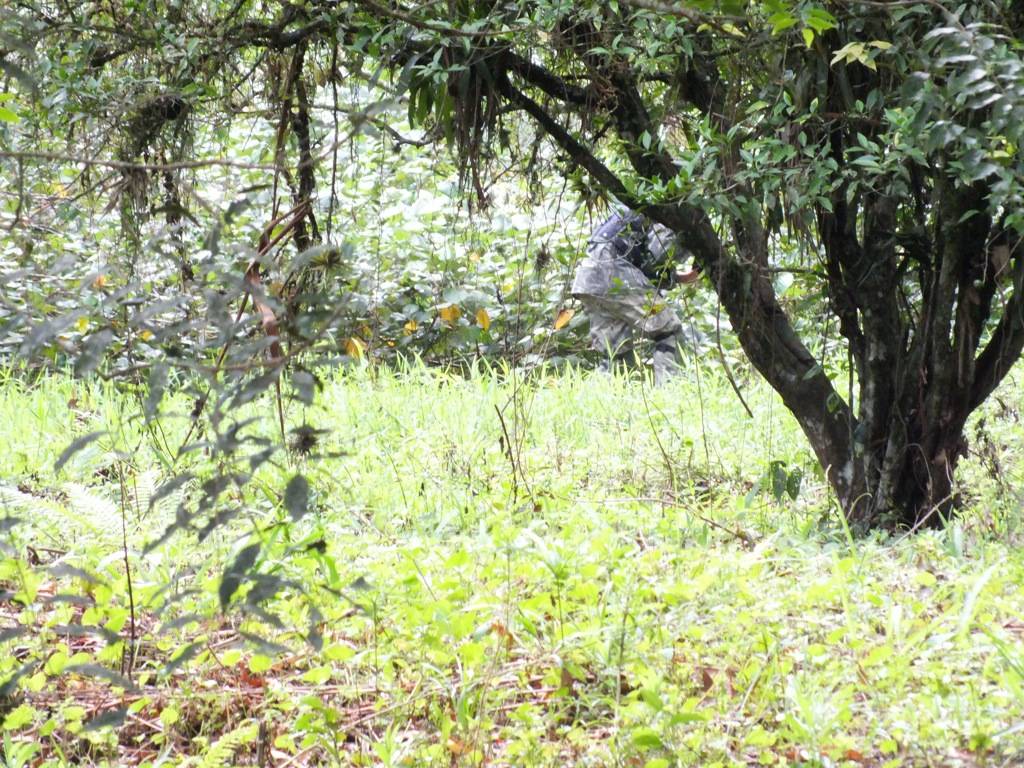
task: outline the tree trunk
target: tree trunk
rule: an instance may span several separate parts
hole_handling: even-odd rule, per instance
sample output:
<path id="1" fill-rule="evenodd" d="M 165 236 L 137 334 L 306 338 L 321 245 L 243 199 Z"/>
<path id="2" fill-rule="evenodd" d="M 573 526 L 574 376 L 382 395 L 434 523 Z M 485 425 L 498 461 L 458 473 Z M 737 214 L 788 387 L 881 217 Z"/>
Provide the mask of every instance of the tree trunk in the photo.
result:
<path id="1" fill-rule="evenodd" d="M 684 97 L 713 122 L 721 138 L 722 183 L 739 203 L 715 223 L 700 206 L 678 201 L 650 203 L 628 186 L 555 116 L 513 83 L 510 73 L 557 103 L 608 114 L 636 177 L 669 185 L 679 172 L 670 153 L 658 143 L 659 128 L 644 103 L 638 77 L 625 60 L 610 62 L 592 53 L 600 35 L 585 21 L 575 18 L 561 29 L 561 44 L 586 61 L 599 88 L 583 88 L 508 52 L 501 57 L 495 84 L 508 101 L 523 111 L 608 193 L 685 237 L 696 261 L 713 286 L 747 357 L 782 399 L 803 430 L 852 529 L 859 533 L 878 527 L 907 528 L 941 524 L 955 509 L 953 475 L 967 447 L 962 433 L 970 412 L 990 394 L 1024 349 L 1024 257 L 986 213 L 989 192 L 982 183 L 966 186 L 953 181 L 946 168 L 914 165 L 906 173 L 918 178 L 899 191 L 883 184 L 849 187 L 851 177 L 839 175 L 827 205 L 815 203 L 830 303 L 850 348 L 852 401 L 846 403 L 802 341 L 778 301 L 772 284 L 765 216 L 740 152 L 743 132 L 733 130 L 716 66 L 696 52 L 683 75 Z M 825 60 L 820 72 L 831 114 L 841 115 L 877 84 L 877 74 L 862 68 L 831 67 Z M 836 120 L 822 123 L 820 138 L 840 169 L 849 161 L 848 150 L 876 129 L 866 122 Z M 1011 270 L 993 266 L 1013 264 L 1013 287 L 997 324 L 989 322 L 994 298 Z M 995 246 L 1007 250 L 1005 259 L 992 258 Z M 845 42 L 834 40 L 831 51 Z"/>

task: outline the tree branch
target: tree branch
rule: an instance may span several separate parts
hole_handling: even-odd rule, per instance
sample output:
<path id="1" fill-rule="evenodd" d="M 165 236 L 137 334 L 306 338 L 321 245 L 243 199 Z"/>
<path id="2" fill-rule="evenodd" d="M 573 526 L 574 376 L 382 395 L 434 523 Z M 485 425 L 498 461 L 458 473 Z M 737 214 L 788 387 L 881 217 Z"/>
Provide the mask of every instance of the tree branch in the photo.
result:
<path id="1" fill-rule="evenodd" d="M 569 83 L 543 67 L 511 51 L 505 51 L 503 55 L 503 64 L 527 83 L 540 89 L 545 93 L 558 100 L 579 106 L 591 106 L 597 101 L 593 96 L 590 90 Z"/>
<path id="2" fill-rule="evenodd" d="M 642 202 L 634 197 L 627 189 L 621 180 L 536 102 L 513 85 L 504 73 L 500 73 L 497 82 L 502 94 L 536 121 L 548 136 L 552 138 L 561 149 L 567 153 L 572 161 L 586 170 L 608 191 L 629 207 L 634 208 L 642 208 Z"/>
<path id="3" fill-rule="evenodd" d="M 415 28 L 448 36 L 478 39 L 490 39 L 517 34 L 518 30 L 510 29 L 486 29 L 476 30 L 455 27 L 449 24 L 444 24 L 416 17 L 412 12 L 399 8 L 388 8 L 372 0 L 354 0 L 355 3 L 362 6 L 374 14 L 406 23 Z"/>
<path id="4" fill-rule="evenodd" d="M 308 9 L 289 3 L 284 8 L 279 19 L 271 25 L 248 22 L 242 25 L 239 34 L 233 36 L 235 47 L 244 47 L 257 43 L 274 50 L 284 50 L 304 42 L 328 29 L 331 20 L 324 15 L 318 16 L 304 26 L 288 31 L 288 29 L 294 22 L 307 20 L 309 16 Z"/>
<path id="5" fill-rule="evenodd" d="M 1007 301 L 1003 310 L 1002 315 L 986 347 L 978 357 L 975 364 L 975 378 L 969 400 L 969 409 L 973 410 L 983 402 L 997 387 L 1024 351 L 1024 256 L 1019 245 L 1015 250 L 1013 277 L 1013 293 Z"/>

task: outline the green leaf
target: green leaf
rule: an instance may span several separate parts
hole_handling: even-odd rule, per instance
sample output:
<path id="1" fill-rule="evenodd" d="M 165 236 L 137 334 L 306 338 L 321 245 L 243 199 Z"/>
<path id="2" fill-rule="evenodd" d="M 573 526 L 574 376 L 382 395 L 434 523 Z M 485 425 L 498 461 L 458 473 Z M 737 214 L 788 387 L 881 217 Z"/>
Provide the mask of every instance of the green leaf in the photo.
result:
<path id="1" fill-rule="evenodd" d="M 632 742 L 634 746 L 640 749 L 659 749 L 663 747 L 663 742 L 658 732 L 652 728 L 643 727 L 635 730 L 632 736 Z"/>
<path id="2" fill-rule="evenodd" d="M 851 42 L 834 52 L 830 64 L 834 65 L 842 61 L 848 64 L 854 62 L 858 62 L 870 69 L 875 70 L 876 66 L 868 55 L 864 44 L 859 42 Z"/>
<path id="3" fill-rule="evenodd" d="M 863 666 L 868 667 L 881 664 L 892 657 L 894 651 L 892 645 L 883 645 L 873 649 L 863 661 Z"/>
<path id="4" fill-rule="evenodd" d="M 958 637 L 962 639 L 966 637 L 975 614 L 977 602 L 983 590 L 992 576 L 996 569 L 1001 564 L 997 562 L 984 571 L 977 579 L 969 592 L 962 608 L 959 620 L 958 633 Z"/>
<path id="5" fill-rule="evenodd" d="M 19 122 L 20 118 L 14 111 L 8 108 L 0 106 L 0 121 L 4 122 L 13 123 Z"/>
<path id="6" fill-rule="evenodd" d="M 926 41 L 940 37 L 944 37 L 953 36 L 959 34 L 959 31 L 956 27 L 940 27 L 932 30 L 925 35 L 921 40 Z"/>
<path id="7" fill-rule="evenodd" d="M 799 468 L 795 468 L 788 474 L 786 482 L 786 493 L 794 502 L 799 497 L 803 476 L 803 472 Z"/>
<path id="8" fill-rule="evenodd" d="M 167 706 L 160 712 L 159 719 L 162 724 L 166 727 L 174 726 L 173 725 L 180 720 L 180 711 L 173 706 Z"/>
<path id="9" fill-rule="evenodd" d="M 822 8 L 816 7 L 808 10 L 805 17 L 805 24 L 819 34 L 837 27 L 837 19 L 830 13 Z"/>
<path id="10" fill-rule="evenodd" d="M 755 726 L 746 736 L 744 741 L 748 745 L 756 747 L 769 747 L 775 744 L 779 738 L 777 732 L 770 732 L 759 726 Z"/>
<path id="11" fill-rule="evenodd" d="M 304 673 L 302 677 L 302 681 L 317 685 L 322 685 L 332 678 L 332 669 L 328 666 L 319 666 L 311 669 Z"/>
<path id="12" fill-rule="evenodd" d="M 273 660 L 269 657 L 263 654 L 255 654 L 249 659 L 248 666 L 250 671 L 254 674 L 262 674 L 270 670 L 273 665 Z"/>
<path id="13" fill-rule="evenodd" d="M 32 722 L 37 714 L 37 710 L 28 704 L 22 704 L 9 712 L 3 722 L 3 730 L 8 731 L 13 730 L 17 730 Z"/>
<path id="14" fill-rule="evenodd" d="M 787 12 L 780 12 L 772 15 L 767 19 L 768 23 L 772 25 L 772 34 L 777 34 L 797 24 L 798 20 L 797 17 Z"/>

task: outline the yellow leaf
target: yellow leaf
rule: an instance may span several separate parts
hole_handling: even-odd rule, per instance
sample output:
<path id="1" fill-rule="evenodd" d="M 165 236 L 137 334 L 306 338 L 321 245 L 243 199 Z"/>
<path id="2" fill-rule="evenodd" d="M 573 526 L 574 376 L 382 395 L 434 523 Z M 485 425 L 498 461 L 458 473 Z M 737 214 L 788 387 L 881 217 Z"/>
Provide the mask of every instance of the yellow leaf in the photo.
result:
<path id="1" fill-rule="evenodd" d="M 76 322 L 76 328 L 78 332 L 83 333 L 88 329 L 89 325 L 89 319 L 83 316 L 79 318 Z"/>
<path id="2" fill-rule="evenodd" d="M 345 352 L 351 357 L 362 359 L 365 351 L 366 346 L 364 342 L 357 337 L 351 337 L 345 341 Z"/>
<path id="3" fill-rule="evenodd" d="M 95 277 L 92 283 L 92 287 L 96 289 L 100 289 L 104 288 L 107 284 L 107 279 L 106 275 L 100 274 Z"/>
<path id="4" fill-rule="evenodd" d="M 491 320 L 485 308 L 481 308 L 477 310 L 475 317 L 477 323 L 484 331 L 488 331 L 491 324 Z"/>
<path id="5" fill-rule="evenodd" d="M 140 334 L 140 338 L 144 341 L 148 341 L 152 339 L 154 335 L 152 332 L 148 330 L 143 330 Z"/>
<path id="6" fill-rule="evenodd" d="M 470 747 L 464 742 L 454 737 L 449 737 L 446 744 L 447 748 L 453 756 L 460 756 L 465 754 L 470 751 Z"/>
<path id="7" fill-rule="evenodd" d="M 576 312 L 572 309 L 563 309 L 559 311 L 554 323 L 554 327 L 557 331 L 563 328 L 570 322 Z"/>
<path id="8" fill-rule="evenodd" d="M 473 251 L 468 254 L 469 261 L 473 263 L 477 263 L 480 261 L 481 257 L 480 253 L 476 251 Z"/>
<path id="9" fill-rule="evenodd" d="M 454 325 L 461 315 L 461 310 L 455 303 L 447 306 L 439 308 L 438 312 L 441 319 L 451 325 Z"/>
<path id="10" fill-rule="evenodd" d="M 411 335 L 418 329 L 418 324 L 415 319 L 411 319 L 405 323 L 403 327 L 406 336 Z"/>

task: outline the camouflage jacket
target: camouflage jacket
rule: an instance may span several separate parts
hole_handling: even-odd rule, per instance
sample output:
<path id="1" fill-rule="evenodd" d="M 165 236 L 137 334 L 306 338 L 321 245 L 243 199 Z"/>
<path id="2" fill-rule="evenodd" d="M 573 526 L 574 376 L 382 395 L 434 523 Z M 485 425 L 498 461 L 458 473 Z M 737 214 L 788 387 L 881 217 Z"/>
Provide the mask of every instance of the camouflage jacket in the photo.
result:
<path id="1" fill-rule="evenodd" d="M 595 230 L 589 241 L 586 255 L 578 267 L 571 290 L 572 294 L 609 295 L 623 291 L 649 291 L 654 287 L 671 286 L 674 267 L 680 247 L 676 236 L 661 224 L 651 224 L 640 214 L 626 211 L 614 213 Z"/>

